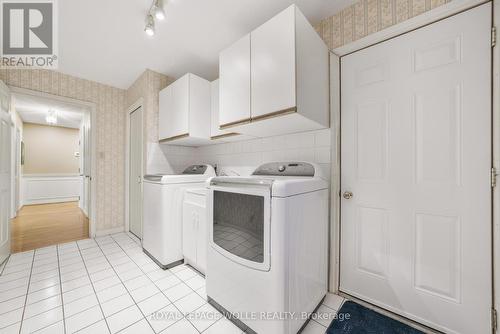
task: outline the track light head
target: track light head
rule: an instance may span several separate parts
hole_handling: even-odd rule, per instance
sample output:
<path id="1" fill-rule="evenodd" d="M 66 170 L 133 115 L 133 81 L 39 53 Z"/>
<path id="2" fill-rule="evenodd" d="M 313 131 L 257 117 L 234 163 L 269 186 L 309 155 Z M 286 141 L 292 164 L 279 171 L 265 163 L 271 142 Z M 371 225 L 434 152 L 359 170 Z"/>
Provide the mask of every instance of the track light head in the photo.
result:
<path id="1" fill-rule="evenodd" d="M 146 19 L 146 25 L 144 30 L 147 35 L 149 36 L 153 36 L 155 33 L 155 22 L 153 16 L 150 14 L 149 14 Z"/>
<path id="2" fill-rule="evenodd" d="M 162 0 L 156 0 L 154 4 L 152 9 L 153 9 L 154 16 L 159 20 L 164 20 L 165 18 L 165 13 L 164 9 L 163 2 Z"/>

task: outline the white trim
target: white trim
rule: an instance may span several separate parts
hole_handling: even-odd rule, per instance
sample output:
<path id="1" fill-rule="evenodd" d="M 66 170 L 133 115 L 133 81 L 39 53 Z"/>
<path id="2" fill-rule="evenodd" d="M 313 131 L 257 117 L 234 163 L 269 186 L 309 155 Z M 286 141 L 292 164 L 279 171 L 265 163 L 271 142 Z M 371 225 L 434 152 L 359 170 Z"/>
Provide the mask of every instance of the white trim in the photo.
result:
<path id="1" fill-rule="evenodd" d="M 330 118 L 331 140 L 331 168 L 330 215 L 330 220 L 329 281 L 329 291 L 332 293 L 337 293 L 339 289 L 340 241 L 340 148 L 340 134 L 341 130 L 340 125 L 340 58 L 333 53 L 330 53 Z"/>
<path id="2" fill-rule="evenodd" d="M 123 232 L 125 231 L 123 226 L 114 228 L 109 229 L 101 230 L 96 231 L 95 236 L 96 237 L 98 237 L 113 234 Z"/>
<path id="3" fill-rule="evenodd" d="M 57 203 L 79 201 L 81 194 L 81 176 L 21 176 L 20 181 L 23 196 L 21 198 L 21 205 L 27 205 Z"/>
<path id="4" fill-rule="evenodd" d="M 15 177 L 15 171 L 17 167 L 17 161 L 16 157 L 17 149 L 16 150 L 17 140 L 16 136 L 17 134 L 17 125 L 12 119 L 12 111 L 11 112 L 11 120 L 12 120 L 11 127 L 11 133 L 10 144 L 11 148 L 10 167 L 11 168 L 10 175 L 11 180 L 10 190 L 11 194 L 10 203 L 10 218 L 12 219 L 17 216 L 16 199 L 16 189 L 17 187 Z"/>
<path id="5" fill-rule="evenodd" d="M 143 140 L 142 159 L 143 162 L 141 174 L 144 175 L 144 160 L 145 162 L 144 155 L 145 150 L 144 143 L 144 138 L 145 134 L 144 127 L 144 99 L 141 97 L 127 109 L 126 121 L 125 138 L 125 203 L 125 218 L 124 231 L 128 232 L 130 230 L 129 221 L 129 208 L 130 210 L 129 201 L 130 196 L 129 192 L 130 166 L 130 117 L 133 112 L 142 107 L 141 113 L 142 133 Z M 142 182 L 141 184 L 141 194 L 142 192 Z"/>
<path id="6" fill-rule="evenodd" d="M 27 201 L 21 206 L 26 206 L 44 204 L 62 203 L 73 202 L 77 202 L 79 201 L 79 197 L 55 197 L 51 198 L 47 198 L 34 200 Z"/>
<path id="7" fill-rule="evenodd" d="M 59 173 L 53 174 L 49 174 L 51 173 L 45 174 L 38 174 L 34 173 L 36 174 L 22 174 L 21 176 L 24 178 L 68 178 L 74 178 L 78 177 L 79 179 L 80 175 L 78 174 L 71 173 L 65 174 L 66 173 L 57 174 Z"/>
<path id="8" fill-rule="evenodd" d="M 82 107 L 86 109 L 90 113 L 91 133 L 91 180 L 90 193 L 91 201 L 90 206 L 89 229 L 89 236 L 94 238 L 96 231 L 96 195 L 97 193 L 95 176 L 97 171 L 97 133 L 95 130 L 95 125 L 97 120 L 96 111 L 96 104 L 94 103 L 46 93 L 28 89 L 12 86 L 8 86 L 12 94 L 13 93 L 45 98 L 75 105 L 81 108 Z"/>
<path id="9" fill-rule="evenodd" d="M 492 131 L 492 145 L 493 155 L 492 160 L 493 166 L 498 173 L 500 170 L 500 47 L 497 36 L 497 43 L 492 52 L 492 68 L 493 72 L 492 79 L 492 122 L 493 126 Z M 492 201 L 493 205 L 493 271 L 493 305 L 497 311 L 500 310 L 500 296 L 498 295 L 500 287 L 500 267 L 497 262 L 500 257 L 500 186 L 497 180 L 497 185 L 493 190 L 493 197 Z M 493 0 L 493 26 L 499 26 L 500 24 L 500 0 Z M 500 330 L 497 325 L 496 333 L 500 333 Z M 497 28 L 498 35 L 498 27 Z"/>
<path id="10" fill-rule="evenodd" d="M 446 4 L 433 9 L 407 20 L 372 34 L 348 44 L 339 47 L 332 50 L 333 53 L 341 57 L 398 36 L 430 24 L 469 9 L 484 3 L 489 2 L 488 0 L 453 0 Z"/>

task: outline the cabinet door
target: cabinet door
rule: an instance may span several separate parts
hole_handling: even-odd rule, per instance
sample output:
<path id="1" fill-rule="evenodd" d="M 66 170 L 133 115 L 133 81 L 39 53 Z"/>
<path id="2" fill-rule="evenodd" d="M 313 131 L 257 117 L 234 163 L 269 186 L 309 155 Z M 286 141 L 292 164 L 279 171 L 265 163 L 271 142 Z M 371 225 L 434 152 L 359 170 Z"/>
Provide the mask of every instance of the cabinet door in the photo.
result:
<path id="1" fill-rule="evenodd" d="M 161 140 L 169 137 L 169 124 L 168 115 L 173 112 L 172 109 L 172 89 L 171 85 L 160 91 L 159 96 L 159 121 L 158 123 L 159 127 L 158 132 L 159 136 L 159 140 Z"/>
<path id="2" fill-rule="evenodd" d="M 172 90 L 171 103 L 171 110 L 166 115 L 166 138 L 170 138 L 182 135 L 188 134 L 189 132 L 189 75 L 186 75 L 170 85 Z"/>
<path id="3" fill-rule="evenodd" d="M 208 235 L 207 223 L 206 212 L 206 207 L 197 205 L 198 216 L 197 251 L 197 269 L 203 273 L 206 273 L 207 255 L 207 249 L 208 241 L 207 243 Z"/>
<path id="4" fill-rule="evenodd" d="M 225 125 L 247 121 L 251 118 L 250 111 L 250 35 L 247 35 L 220 53 L 219 61 L 220 71 L 219 85 L 220 93 L 220 100 L 219 125 Z"/>
<path id="5" fill-rule="evenodd" d="M 252 118 L 290 109 L 296 107 L 295 30 L 295 6 L 291 6 L 261 26 L 251 33 L 251 112 Z"/>
<path id="6" fill-rule="evenodd" d="M 210 136 L 213 137 L 225 134 L 225 131 L 219 129 L 219 110 L 220 112 L 219 103 L 219 80 L 216 80 L 211 83 L 211 131 Z"/>
<path id="7" fill-rule="evenodd" d="M 196 253 L 197 231 L 198 214 L 196 208 L 196 204 L 189 202 L 183 202 L 183 213 L 182 244 L 183 254 L 185 259 L 191 264 L 196 264 Z"/>

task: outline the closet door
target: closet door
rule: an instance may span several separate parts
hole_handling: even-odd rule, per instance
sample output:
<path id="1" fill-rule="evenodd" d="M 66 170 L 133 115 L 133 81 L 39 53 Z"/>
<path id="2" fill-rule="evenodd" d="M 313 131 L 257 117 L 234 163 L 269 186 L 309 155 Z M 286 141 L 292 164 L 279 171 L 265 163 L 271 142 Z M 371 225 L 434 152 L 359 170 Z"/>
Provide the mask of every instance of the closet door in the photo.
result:
<path id="1" fill-rule="evenodd" d="M 491 255 L 492 228 L 490 171 L 491 165 L 491 4 L 489 3 L 344 57 L 341 61 L 342 164 L 341 253 L 340 290 L 446 333 L 491 333 L 492 281 Z"/>

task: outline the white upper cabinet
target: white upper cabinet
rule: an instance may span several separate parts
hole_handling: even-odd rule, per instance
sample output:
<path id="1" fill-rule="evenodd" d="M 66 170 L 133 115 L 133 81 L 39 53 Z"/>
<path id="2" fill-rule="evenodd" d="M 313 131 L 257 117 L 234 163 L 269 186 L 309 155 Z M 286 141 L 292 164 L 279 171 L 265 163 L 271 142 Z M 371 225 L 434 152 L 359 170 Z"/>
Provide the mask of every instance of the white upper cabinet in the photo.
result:
<path id="1" fill-rule="evenodd" d="M 251 115 L 254 118 L 272 113 L 288 110 L 296 107 L 296 89 L 295 85 L 296 79 L 295 62 L 296 64 L 295 49 L 295 7 L 291 6 L 255 30 L 251 34 Z"/>
<path id="2" fill-rule="evenodd" d="M 219 61 L 220 91 L 220 104 L 219 125 L 223 127 L 250 121 L 251 116 L 250 105 L 250 81 L 251 77 L 250 68 L 250 33 L 220 53 Z"/>
<path id="3" fill-rule="evenodd" d="M 174 82 L 160 92 L 159 103 L 159 139 L 161 143 L 168 143 L 176 145 L 195 146 L 203 145 L 209 143 L 210 139 L 210 126 L 209 128 L 211 113 L 211 91 L 210 82 L 193 74 L 189 73 Z"/>
<path id="4" fill-rule="evenodd" d="M 159 96 L 159 127 L 158 131 L 160 140 L 166 138 L 170 137 L 169 133 L 171 129 L 169 127 L 169 119 L 167 110 L 172 110 L 172 85 L 167 86 L 167 87 L 160 91 Z"/>
<path id="5" fill-rule="evenodd" d="M 221 89 L 220 93 L 221 99 L 220 124 L 223 129 L 260 137 L 319 129 L 329 127 L 329 52 L 327 46 L 297 7 L 292 5 L 250 33 L 250 42 L 246 36 L 221 53 L 220 58 Z M 235 67 L 242 67 L 238 70 L 239 76 L 234 75 Z M 250 72 L 250 87 L 248 87 L 248 72 Z M 250 49 L 250 60 L 248 60 L 248 49 Z M 231 77 L 227 84 L 223 81 Z M 248 104 L 247 96 L 251 96 Z"/>
<path id="6" fill-rule="evenodd" d="M 226 142 L 230 142 L 242 140 L 252 139 L 254 137 L 238 134 L 240 133 L 231 132 L 231 130 L 221 130 L 219 122 L 220 112 L 220 98 L 219 89 L 220 83 L 219 78 L 211 83 L 211 140 L 212 144 Z"/>
<path id="7" fill-rule="evenodd" d="M 224 136 L 229 132 L 220 129 L 219 124 L 219 117 L 220 117 L 219 113 L 220 109 L 219 94 L 219 78 L 211 83 L 211 138 L 213 139 Z"/>

